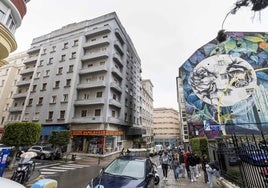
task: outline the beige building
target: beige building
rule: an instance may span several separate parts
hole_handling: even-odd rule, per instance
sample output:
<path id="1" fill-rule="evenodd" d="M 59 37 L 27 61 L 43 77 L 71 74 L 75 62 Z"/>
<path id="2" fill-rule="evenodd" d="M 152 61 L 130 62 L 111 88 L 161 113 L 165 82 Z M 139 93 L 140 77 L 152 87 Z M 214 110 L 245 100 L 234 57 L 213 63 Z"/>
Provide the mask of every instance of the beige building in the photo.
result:
<path id="1" fill-rule="evenodd" d="M 178 111 L 171 108 L 156 108 L 153 110 L 153 114 L 154 134 L 154 141 L 155 145 L 160 144 L 161 144 L 165 147 L 169 147 L 167 146 L 174 147 L 180 145 L 180 134 L 181 136 L 180 129 L 181 129 L 180 124 L 179 115 Z"/>
<path id="2" fill-rule="evenodd" d="M 4 60 L 9 63 L 1 67 L 0 68 L 0 119 L 0 136 L 2 134 L 5 122 L 7 121 L 9 114 L 8 110 L 11 105 L 13 102 L 13 98 L 20 98 L 23 91 L 21 90 L 17 90 L 16 84 L 20 79 L 20 71 L 25 68 L 23 68 L 24 66 L 23 62 L 28 56 L 29 55 L 25 52 L 15 54 L 11 55 L 7 58 Z"/>
<path id="3" fill-rule="evenodd" d="M 146 134 L 143 134 L 142 137 L 142 142 L 141 147 L 145 147 L 146 148 L 150 147 L 154 145 L 154 142 L 153 137 L 154 139 L 153 131 L 154 127 L 153 126 L 153 85 L 151 81 L 152 80 L 144 79 L 146 80 L 142 80 L 141 98 L 142 102 L 141 117 L 141 122 L 143 127 L 146 131 Z"/>

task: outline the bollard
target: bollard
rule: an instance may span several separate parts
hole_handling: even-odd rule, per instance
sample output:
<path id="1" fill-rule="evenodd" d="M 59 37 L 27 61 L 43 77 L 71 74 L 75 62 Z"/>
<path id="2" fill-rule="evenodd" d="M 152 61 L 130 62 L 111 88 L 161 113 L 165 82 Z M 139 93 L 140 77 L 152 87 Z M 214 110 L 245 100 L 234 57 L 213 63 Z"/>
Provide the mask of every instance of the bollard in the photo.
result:
<path id="1" fill-rule="evenodd" d="M 52 179 L 42 179 L 38 181 L 31 186 L 31 188 L 57 188 L 57 181 Z"/>

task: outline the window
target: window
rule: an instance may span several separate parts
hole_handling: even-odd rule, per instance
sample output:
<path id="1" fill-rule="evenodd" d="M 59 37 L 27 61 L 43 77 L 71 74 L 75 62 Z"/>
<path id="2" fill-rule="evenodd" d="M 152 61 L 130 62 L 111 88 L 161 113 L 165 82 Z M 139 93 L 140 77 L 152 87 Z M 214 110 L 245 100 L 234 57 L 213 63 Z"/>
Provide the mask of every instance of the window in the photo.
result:
<path id="1" fill-rule="evenodd" d="M 81 117 L 86 117 L 87 115 L 87 110 L 82 110 L 81 113 Z"/>
<path id="2" fill-rule="evenodd" d="M 46 49 L 43 49 L 43 53 L 40 55 L 45 55 L 46 53 Z"/>
<path id="3" fill-rule="evenodd" d="M 95 114 L 93 115 L 97 116 L 100 116 L 101 114 L 101 109 L 95 109 Z"/>
<path id="4" fill-rule="evenodd" d="M 84 99 L 86 100 L 90 98 L 90 95 L 87 93 L 85 93 L 83 99 Z"/>
<path id="5" fill-rule="evenodd" d="M 66 82 L 66 87 L 70 87 L 71 85 L 71 79 L 67 79 Z"/>
<path id="6" fill-rule="evenodd" d="M 102 96 L 102 92 L 97 92 L 96 95 L 97 98 L 101 98 Z"/>
<path id="7" fill-rule="evenodd" d="M 52 51 L 49 53 L 54 53 L 56 50 L 56 46 L 52 46 Z"/>
<path id="8" fill-rule="evenodd" d="M 40 61 L 39 66 L 43 66 L 43 62 L 45 61 L 41 60 Z"/>
<path id="9" fill-rule="evenodd" d="M 38 105 L 42 105 L 43 99 L 43 97 L 39 97 L 38 104 Z"/>
<path id="10" fill-rule="evenodd" d="M 65 117 L 65 112 L 66 111 L 62 110 L 60 112 L 60 119 L 64 119 Z"/>
<path id="11" fill-rule="evenodd" d="M 73 69 L 74 65 L 69 65 L 69 70 L 68 71 L 69 73 L 73 72 Z"/>
<path id="12" fill-rule="evenodd" d="M 49 111 L 48 118 L 50 120 L 54 119 L 53 118 L 53 111 Z"/>
<path id="13" fill-rule="evenodd" d="M 56 103 L 57 96 L 55 95 L 53 95 L 51 99 L 51 103 Z"/>
<path id="14" fill-rule="evenodd" d="M 64 42 L 64 46 L 63 49 L 67 49 L 68 47 L 68 42 L 66 42 L 65 44 Z"/>
<path id="15" fill-rule="evenodd" d="M 66 55 L 62 55 L 61 58 L 60 62 L 62 62 L 66 60 Z"/>
<path id="16" fill-rule="evenodd" d="M 41 74 L 42 73 L 38 72 L 36 74 L 36 78 L 39 78 Z"/>
<path id="17" fill-rule="evenodd" d="M 74 42 L 73 46 L 78 46 L 78 40 L 74 40 Z"/>
<path id="18" fill-rule="evenodd" d="M 55 87 L 53 88 L 59 88 L 60 82 L 61 81 L 55 81 Z"/>
<path id="19" fill-rule="evenodd" d="M 11 91 L 9 96 L 10 96 L 11 99 L 13 95 L 13 91 Z"/>
<path id="20" fill-rule="evenodd" d="M 41 92 L 42 91 L 45 91 L 46 89 L 47 83 L 43 83 L 42 88 Z"/>
<path id="21" fill-rule="evenodd" d="M 112 110 L 112 117 L 115 117 L 116 115 L 116 111 L 114 110 Z"/>
<path id="22" fill-rule="evenodd" d="M 4 12 L 0 10 L 0 21 L 2 21 L 5 16 L 5 13 Z"/>
<path id="23" fill-rule="evenodd" d="M 76 52 L 72 52 L 70 60 L 71 59 L 75 59 L 76 57 Z"/>
<path id="24" fill-rule="evenodd" d="M 1 82 L 1 86 L 4 86 L 5 80 L 2 80 Z"/>
<path id="25" fill-rule="evenodd" d="M 50 70 L 46 70 L 45 73 L 45 77 L 49 76 Z"/>
<path id="26" fill-rule="evenodd" d="M 28 102 L 28 106 L 32 106 L 33 100 L 31 97 Z"/>
<path id="27" fill-rule="evenodd" d="M 49 58 L 49 60 L 48 64 L 52 64 L 53 62 L 53 58 Z"/>
<path id="28" fill-rule="evenodd" d="M 68 94 L 63 94 L 63 101 L 66 102 L 68 101 Z"/>
<path id="29" fill-rule="evenodd" d="M 36 92 L 37 86 L 38 85 L 33 85 L 33 87 L 32 92 Z"/>
<path id="30" fill-rule="evenodd" d="M 58 73 L 56 74 L 62 74 L 63 68 L 64 67 L 59 67 L 58 69 Z"/>
<path id="31" fill-rule="evenodd" d="M 34 119 L 35 120 L 39 120 L 40 112 L 35 112 Z"/>
<path id="32" fill-rule="evenodd" d="M 115 101 L 117 97 L 116 94 L 113 94 L 113 98 Z"/>

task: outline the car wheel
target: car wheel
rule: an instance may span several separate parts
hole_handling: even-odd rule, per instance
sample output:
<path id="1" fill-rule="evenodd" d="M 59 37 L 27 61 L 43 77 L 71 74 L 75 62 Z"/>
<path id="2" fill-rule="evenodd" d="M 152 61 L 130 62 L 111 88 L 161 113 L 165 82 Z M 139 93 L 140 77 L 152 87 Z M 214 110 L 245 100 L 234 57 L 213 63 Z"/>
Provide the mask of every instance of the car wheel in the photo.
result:
<path id="1" fill-rule="evenodd" d="M 40 157 L 41 160 L 44 160 L 45 159 L 45 155 L 43 153 Z"/>
<path id="2" fill-rule="evenodd" d="M 53 155 L 51 155 L 51 160 L 54 160 L 55 158 L 55 156 Z"/>

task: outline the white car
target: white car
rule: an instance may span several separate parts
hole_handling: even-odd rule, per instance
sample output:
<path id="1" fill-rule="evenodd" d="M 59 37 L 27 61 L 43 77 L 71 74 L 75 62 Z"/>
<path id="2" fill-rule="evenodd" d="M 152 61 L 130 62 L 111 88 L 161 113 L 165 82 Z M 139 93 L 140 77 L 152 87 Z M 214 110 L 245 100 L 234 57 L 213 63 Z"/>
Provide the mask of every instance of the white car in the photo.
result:
<path id="1" fill-rule="evenodd" d="M 26 187 L 16 182 L 6 178 L 0 177 L 0 187 L 3 188 L 26 188 Z"/>

